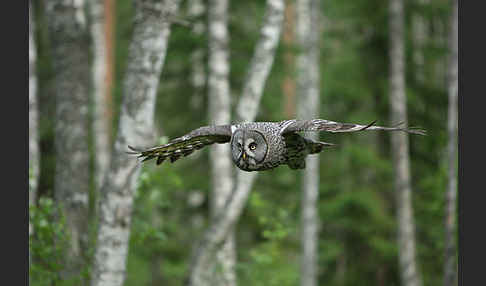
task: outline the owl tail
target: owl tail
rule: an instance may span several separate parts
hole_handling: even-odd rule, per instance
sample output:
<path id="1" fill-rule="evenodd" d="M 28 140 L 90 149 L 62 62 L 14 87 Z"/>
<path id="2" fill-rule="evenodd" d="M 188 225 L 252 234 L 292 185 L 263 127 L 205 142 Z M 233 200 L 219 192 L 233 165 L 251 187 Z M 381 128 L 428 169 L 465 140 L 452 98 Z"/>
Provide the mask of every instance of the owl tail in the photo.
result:
<path id="1" fill-rule="evenodd" d="M 325 148 L 336 146 L 335 144 L 331 143 L 316 141 L 311 140 L 306 138 L 308 142 L 307 141 L 309 148 L 309 154 L 314 154 L 319 153 Z"/>

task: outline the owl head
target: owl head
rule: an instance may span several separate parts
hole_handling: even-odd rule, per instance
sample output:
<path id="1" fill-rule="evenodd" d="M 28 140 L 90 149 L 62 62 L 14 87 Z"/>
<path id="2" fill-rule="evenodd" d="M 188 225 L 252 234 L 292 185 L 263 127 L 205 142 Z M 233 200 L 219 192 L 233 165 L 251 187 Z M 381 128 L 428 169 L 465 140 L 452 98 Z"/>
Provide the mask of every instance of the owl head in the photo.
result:
<path id="1" fill-rule="evenodd" d="M 231 142 L 231 147 L 232 159 L 236 166 L 243 170 L 248 171 L 256 170 L 262 164 L 266 157 L 268 149 L 267 143 L 263 135 L 259 131 L 253 130 L 246 130 L 240 129 L 235 131 L 232 137 Z"/>

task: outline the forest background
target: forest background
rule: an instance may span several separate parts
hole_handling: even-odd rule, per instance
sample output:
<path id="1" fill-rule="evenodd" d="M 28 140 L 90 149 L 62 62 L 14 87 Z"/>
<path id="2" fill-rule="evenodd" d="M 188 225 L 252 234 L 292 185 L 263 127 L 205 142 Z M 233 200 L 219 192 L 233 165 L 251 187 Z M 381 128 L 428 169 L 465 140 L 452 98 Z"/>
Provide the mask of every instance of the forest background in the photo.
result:
<path id="1" fill-rule="evenodd" d="M 67 2 L 40 0 L 29 2 L 29 152 L 29 280 L 32 285 L 185 285 L 302 285 L 457 285 L 456 244 L 457 240 L 456 197 L 457 97 L 457 1 L 430 0 L 278 1 L 218 1 L 92 0 Z M 299 78 L 304 72 L 299 57 L 307 52 L 305 41 L 314 44 L 314 82 L 318 95 L 316 117 L 336 121 L 366 124 L 378 119 L 378 125 L 396 125 L 392 115 L 393 47 L 397 34 L 403 48 L 403 91 L 406 97 L 406 120 L 410 126 L 419 126 L 427 130 L 429 136 L 407 136 L 409 148 L 403 156 L 409 158 L 409 183 L 413 238 L 413 279 L 404 279 L 406 270 L 401 268 L 400 223 L 392 134 L 376 132 L 318 135 L 321 139 L 339 146 L 317 155 L 317 194 L 312 205 L 304 205 L 305 171 L 295 171 L 283 166 L 254 176 L 237 220 L 228 232 L 233 239 L 233 256 L 213 259 L 222 265 L 208 267 L 210 282 L 195 278 L 198 242 L 215 221 L 215 186 L 213 153 L 206 148 L 172 164 L 165 162 L 158 167 L 151 161 L 141 166 L 136 159 L 121 152 L 120 143 L 156 145 L 223 118 L 230 123 L 249 119 L 238 111 L 243 98 L 257 98 L 255 121 L 275 121 L 304 116 L 300 110 L 308 100 Z M 106 266 L 98 253 L 102 249 L 104 213 L 107 209 L 121 212 L 120 237 L 126 236 L 126 249 L 113 247 L 116 263 Z M 128 209 L 105 207 L 106 201 L 114 202 L 119 197 L 110 197 L 116 170 L 122 170 L 123 160 L 131 161 L 136 171 L 127 175 L 133 184 L 117 193 L 128 200 Z M 303 274 L 305 261 L 302 212 L 314 208 L 316 234 L 310 238 L 315 244 L 315 257 L 310 259 L 314 272 Z M 140 43 L 139 52 L 150 48 L 153 69 L 136 69 L 137 55 L 134 43 Z M 226 52 L 227 73 L 221 77 L 211 60 L 218 51 Z M 212 107 L 220 86 L 226 86 L 226 97 L 218 99 L 227 114 L 219 118 Z M 227 28 L 227 39 L 210 29 L 219 19 Z M 131 88 L 139 90 L 139 107 L 130 107 Z M 146 76 L 148 84 L 141 87 L 130 77 L 132 73 Z M 299 14 L 311 19 L 308 31 L 299 29 Z M 261 77 L 261 92 L 251 84 L 253 74 Z M 403 29 L 393 33 L 393 19 L 402 20 Z M 404 9 L 398 17 L 390 7 L 397 4 Z M 136 121 L 132 134 L 121 126 Z M 276 33 L 262 34 L 262 27 L 274 28 Z M 146 138 L 127 137 L 121 140 L 121 133 L 138 135 Z M 301 35 L 316 32 L 314 41 Z M 103 280 L 111 268 L 114 279 Z M 150 26 L 159 34 L 150 38 Z M 237 171 L 232 169 L 228 176 L 237 177 Z M 146 39 L 151 43 L 147 49 L 142 43 Z M 222 77 L 227 84 L 216 85 Z M 234 187 L 242 184 L 234 178 Z"/>

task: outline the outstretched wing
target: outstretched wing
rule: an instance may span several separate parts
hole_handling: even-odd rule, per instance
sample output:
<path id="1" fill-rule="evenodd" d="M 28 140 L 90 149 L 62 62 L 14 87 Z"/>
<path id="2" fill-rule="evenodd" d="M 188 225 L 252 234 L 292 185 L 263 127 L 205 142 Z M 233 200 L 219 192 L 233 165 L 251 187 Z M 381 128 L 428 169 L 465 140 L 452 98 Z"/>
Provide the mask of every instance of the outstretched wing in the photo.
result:
<path id="1" fill-rule="evenodd" d="M 126 152 L 129 154 L 139 155 L 138 157 L 143 159 L 142 162 L 156 158 L 157 158 L 156 164 L 158 165 L 162 163 L 165 159 L 170 158 L 171 163 L 182 157 L 188 156 L 196 150 L 203 148 L 204 146 L 216 143 L 226 143 L 230 141 L 232 133 L 231 130 L 231 125 L 220 125 L 216 126 L 206 126 L 198 128 L 183 136 L 173 139 L 166 144 L 147 149 L 135 148 L 131 146 L 127 147 L 134 152 Z"/>
<path id="2" fill-rule="evenodd" d="M 351 132 L 369 130 L 401 131 L 407 132 L 413 134 L 425 135 L 426 131 L 422 129 L 416 128 L 405 128 L 397 127 L 403 123 L 396 125 L 392 127 L 388 127 L 374 126 L 376 120 L 367 125 L 363 125 L 351 123 L 344 123 L 336 122 L 328 120 L 320 119 L 314 119 L 312 120 L 291 120 L 285 121 L 281 123 L 282 128 L 280 132 L 282 135 L 293 132 L 317 131 L 338 132 Z"/>

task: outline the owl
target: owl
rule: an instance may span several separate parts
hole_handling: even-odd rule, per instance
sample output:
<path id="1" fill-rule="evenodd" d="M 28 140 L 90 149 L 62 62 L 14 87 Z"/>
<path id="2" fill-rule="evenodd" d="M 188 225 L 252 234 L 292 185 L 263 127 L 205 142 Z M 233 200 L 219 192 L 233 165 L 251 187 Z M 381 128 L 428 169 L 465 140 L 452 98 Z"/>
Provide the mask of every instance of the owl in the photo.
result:
<path id="1" fill-rule="evenodd" d="M 319 153 L 326 148 L 335 146 L 331 143 L 316 141 L 302 136 L 298 132 L 316 132 L 323 131 L 336 133 L 341 132 L 350 132 L 374 130 L 395 131 L 401 131 L 425 136 L 425 130 L 414 128 L 387 127 L 375 126 L 375 121 L 367 125 L 362 125 L 350 123 L 341 123 L 323 119 L 303 120 L 292 119 L 278 122 L 250 122 L 231 125 L 217 125 L 200 127 L 183 136 L 174 139 L 163 145 L 147 149 L 136 148 L 128 146 L 132 151 L 127 153 L 136 155 L 144 161 L 155 159 L 158 166 L 168 158 L 171 163 L 204 147 L 216 143 L 230 143 L 232 160 L 237 167 L 244 171 L 258 171 L 269 170 L 282 165 L 287 165 L 291 169 L 304 169 L 306 155 Z"/>

